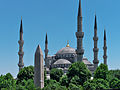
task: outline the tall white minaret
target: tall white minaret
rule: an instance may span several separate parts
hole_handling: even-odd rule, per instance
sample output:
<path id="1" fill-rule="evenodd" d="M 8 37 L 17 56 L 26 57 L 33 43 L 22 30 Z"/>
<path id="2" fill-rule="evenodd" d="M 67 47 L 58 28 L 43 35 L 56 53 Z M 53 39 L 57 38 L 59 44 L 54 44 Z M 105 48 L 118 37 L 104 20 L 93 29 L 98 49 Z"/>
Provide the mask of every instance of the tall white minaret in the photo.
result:
<path id="1" fill-rule="evenodd" d="M 98 58 L 98 52 L 99 50 L 97 46 L 98 37 L 97 34 L 97 23 L 96 16 L 95 14 L 95 19 L 94 32 L 94 37 L 93 38 L 94 42 L 94 46 L 93 50 L 94 54 L 94 60 L 93 61 L 95 70 L 98 66 L 99 61 Z"/>
<path id="2" fill-rule="evenodd" d="M 45 44 L 45 51 L 44 49 L 45 55 L 45 66 L 48 67 L 49 67 L 49 62 L 47 61 L 48 51 L 49 51 L 48 48 L 48 41 L 47 34 L 46 32 Z"/>
<path id="3" fill-rule="evenodd" d="M 107 64 L 107 51 L 106 38 L 106 31 L 104 29 L 104 48 L 103 46 L 104 53 L 103 57 L 104 61 L 104 64 L 108 65 Z"/>
<path id="4" fill-rule="evenodd" d="M 19 68 L 19 72 L 23 67 L 24 66 L 23 59 L 23 54 L 24 56 L 23 47 L 24 42 L 23 39 L 23 31 L 22 22 L 22 18 L 21 16 L 21 20 L 20 31 L 20 40 L 18 41 L 19 45 L 19 53 L 18 51 L 19 58 L 19 62 L 18 64 Z"/>
<path id="5" fill-rule="evenodd" d="M 82 11 L 81 4 L 81 0 L 79 0 L 79 6 L 78 10 L 77 23 L 77 30 L 76 34 L 77 42 L 77 47 L 76 51 L 77 57 L 77 61 L 82 61 L 84 52 L 83 46 L 83 42 L 84 32 L 82 32 Z"/>
<path id="6" fill-rule="evenodd" d="M 36 87 L 40 87 L 41 89 L 44 88 L 44 71 L 43 58 L 43 54 L 41 49 L 39 45 L 38 46 L 35 53 L 34 67 L 34 83 Z"/>

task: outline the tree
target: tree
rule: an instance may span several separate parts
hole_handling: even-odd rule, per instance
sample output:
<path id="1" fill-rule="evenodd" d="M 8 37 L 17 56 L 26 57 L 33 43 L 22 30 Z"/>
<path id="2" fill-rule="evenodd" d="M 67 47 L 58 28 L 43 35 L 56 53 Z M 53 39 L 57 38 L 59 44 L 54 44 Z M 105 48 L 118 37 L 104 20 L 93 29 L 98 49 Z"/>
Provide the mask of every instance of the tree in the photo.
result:
<path id="1" fill-rule="evenodd" d="M 70 81 L 70 83 L 77 85 L 80 85 L 80 78 L 78 76 L 74 76 Z"/>
<path id="2" fill-rule="evenodd" d="M 108 68 L 107 65 L 103 64 L 99 64 L 101 65 L 95 70 L 94 74 L 94 78 L 98 79 L 99 78 L 103 79 L 107 79 L 108 72 Z"/>
<path id="3" fill-rule="evenodd" d="M 115 78 L 113 79 L 109 82 L 110 86 L 110 88 L 119 89 L 120 87 L 120 80 L 117 79 L 119 78 Z"/>
<path id="4" fill-rule="evenodd" d="M 22 69 L 21 70 L 18 74 L 17 77 L 17 84 L 21 83 L 23 81 L 21 80 L 26 80 L 27 82 L 28 79 L 32 79 L 32 81 L 34 77 L 34 73 L 33 66 L 27 66 L 29 67 L 25 67 Z"/>
<path id="5" fill-rule="evenodd" d="M 74 63 L 70 66 L 68 70 L 67 75 L 69 79 L 69 83 L 70 81 L 73 77 L 78 76 L 79 78 L 79 84 L 82 85 L 83 85 L 83 83 L 89 79 L 90 79 L 91 75 L 92 75 L 90 71 L 88 69 L 86 65 L 82 62 L 78 62 Z"/>
<path id="6" fill-rule="evenodd" d="M 109 88 L 109 84 L 106 80 L 102 79 L 96 79 L 92 80 L 88 80 L 85 82 L 84 82 L 83 86 L 85 90 L 99 90 L 108 89 Z"/>
<path id="7" fill-rule="evenodd" d="M 10 79 L 11 81 L 13 78 L 13 76 L 9 73 L 6 74 L 4 79 L 6 80 Z"/>
<path id="8" fill-rule="evenodd" d="M 110 70 L 109 73 L 112 77 L 117 78 L 120 80 L 120 70 Z"/>
<path id="9" fill-rule="evenodd" d="M 60 69 L 53 68 L 55 69 L 51 69 L 50 74 L 50 78 L 59 82 L 60 78 L 61 77 L 62 77 L 63 73 L 64 72 Z"/>
<path id="10" fill-rule="evenodd" d="M 7 75 L 1 75 L 0 78 L 0 90 L 4 88 L 5 89 L 12 89 L 16 87 L 16 80 L 12 78 L 14 77 L 9 73 L 5 74 Z"/>
<path id="11" fill-rule="evenodd" d="M 47 86 L 42 89 L 43 90 L 67 90 L 65 86 L 61 86 L 60 83 L 55 80 L 50 79 L 52 80 L 47 80 Z"/>
<path id="12" fill-rule="evenodd" d="M 69 90 L 83 90 L 83 87 L 80 85 L 76 85 L 72 83 L 70 83 L 68 89 Z"/>
<path id="13" fill-rule="evenodd" d="M 27 80 L 27 82 L 25 84 L 25 88 L 28 90 L 34 90 L 35 88 L 34 81 L 31 79 Z"/>
<path id="14" fill-rule="evenodd" d="M 64 86 L 68 87 L 69 84 L 67 75 L 65 75 L 61 77 L 60 79 L 60 83 L 63 87 Z"/>

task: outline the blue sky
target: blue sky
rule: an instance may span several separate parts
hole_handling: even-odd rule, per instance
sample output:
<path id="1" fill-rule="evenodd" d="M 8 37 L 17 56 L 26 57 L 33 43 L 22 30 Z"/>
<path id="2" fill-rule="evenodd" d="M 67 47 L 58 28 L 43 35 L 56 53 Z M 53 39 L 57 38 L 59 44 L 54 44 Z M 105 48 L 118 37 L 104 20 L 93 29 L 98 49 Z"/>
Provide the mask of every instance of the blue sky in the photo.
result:
<path id="1" fill-rule="evenodd" d="M 5 74 L 9 72 L 10 72 L 15 78 L 17 74 L 19 69 L 17 64 L 18 64 L 19 59 L 18 54 L 19 47 L 18 43 L 19 37 L 19 32 L 21 16 L 23 17 L 23 21 L 24 43 L 24 62 L 25 66 L 34 65 L 34 54 L 37 46 L 39 43 L 41 47 L 44 52 L 44 43 L 46 31 L 48 34 L 48 42 L 49 54 L 52 55 L 56 53 L 57 51 L 66 46 L 67 40 L 69 40 L 70 44 L 71 47 L 76 48 L 76 38 L 75 33 L 77 30 L 77 18 L 78 4 L 78 0 L 0 0 L 0 74 Z M 106 29 L 107 34 L 108 58 L 108 65 L 109 69 L 120 69 L 120 60 L 119 62 L 120 57 L 119 53 L 120 49 L 120 40 L 119 42 L 120 34 L 120 16 L 120 0 L 82 0 L 82 4 L 83 26 L 83 30 L 84 34 L 83 45 L 85 52 L 84 56 L 88 58 L 88 60 L 92 62 L 93 60 L 93 45 L 94 23 L 94 18 L 95 12 L 97 16 L 98 30 L 98 35 L 99 39 L 98 41 L 99 55 L 98 57 L 100 61 L 100 63 L 103 62 L 103 32 L 105 27 Z"/>

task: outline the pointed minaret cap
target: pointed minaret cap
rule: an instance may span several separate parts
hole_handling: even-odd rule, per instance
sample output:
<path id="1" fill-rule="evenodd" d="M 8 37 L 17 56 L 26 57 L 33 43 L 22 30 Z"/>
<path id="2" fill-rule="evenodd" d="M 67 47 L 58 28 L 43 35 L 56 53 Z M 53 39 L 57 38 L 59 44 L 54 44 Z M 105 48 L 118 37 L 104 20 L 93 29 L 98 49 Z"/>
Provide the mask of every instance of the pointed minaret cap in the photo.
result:
<path id="1" fill-rule="evenodd" d="M 40 45 L 38 45 L 35 53 L 37 54 L 38 53 L 42 55 L 43 55 L 42 51 L 40 47 Z"/>
<path id="2" fill-rule="evenodd" d="M 96 13 L 95 15 L 95 23 L 94 28 L 97 29 L 97 24 Z"/>
<path id="3" fill-rule="evenodd" d="M 48 44 L 47 33 L 46 31 L 46 35 L 45 44 Z"/>
<path id="4" fill-rule="evenodd" d="M 69 41 L 67 39 L 67 43 L 66 47 L 71 47 L 69 45 Z"/>
<path id="5" fill-rule="evenodd" d="M 21 20 L 20 31 L 21 32 L 23 33 L 22 21 L 22 17 L 21 15 Z"/>
<path id="6" fill-rule="evenodd" d="M 104 28 L 104 40 L 106 40 L 106 30 Z"/>
<path id="7" fill-rule="evenodd" d="M 79 0 L 79 5 L 78 12 L 78 16 L 82 16 L 82 11 L 81 4 L 81 0 Z"/>

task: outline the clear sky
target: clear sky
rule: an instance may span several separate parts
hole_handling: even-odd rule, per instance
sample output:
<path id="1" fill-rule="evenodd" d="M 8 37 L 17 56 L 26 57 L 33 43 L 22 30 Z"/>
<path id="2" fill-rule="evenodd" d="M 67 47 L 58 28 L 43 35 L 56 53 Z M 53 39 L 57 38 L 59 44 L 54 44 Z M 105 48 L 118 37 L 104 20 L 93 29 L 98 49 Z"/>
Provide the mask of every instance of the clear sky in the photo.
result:
<path id="1" fill-rule="evenodd" d="M 70 44 L 71 47 L 76 48 L 76 38 L 75 33 L 77 30 L 77 20 L 78 4 L 78 0 L 0 0 L 0 74 L 5 74 L 9 72 L 10 72 L 15 78 L 17 74 L 19 69 L 17 63 L 18 65 L 19 60 L 18 53 L 19 47 L 18 42 L 19 38 L 19 34 L 21 15 L 23 18 L 24 50 L 24 64 L 25 66 L 34 65 L 34 54 L 37 46 L 39 43 L 41 47 L 44 52 L 44 45 L 46 31 L 48 34 L 48 42 L 49 54 L 52 55 L 56 53 L 57 51 L 66 46 L 67 40 L 69 40 Z M 98 51 L 99 56 L 98 57 L 100 61 L 100 63 L 103 62 L 103 34 L 104 28 L 106 28 L 108 52 L 107 51 L 108 57 L 108 65 L 109 69 L 120 69 L 120 39 L 120 0 L 82 0 L 82 4 L 83 26 L 83 33 L 84 31 L 83 45 L 85 52 L 84 56 L 88 58 L 88 60 L 92 62 L 93 60 L 93 45 L 94 23 L 94 18 L 95 12 L 97 16 L 98 30 L 98 36 L 99 38 L 98 43 L 99 53 Z"/>

